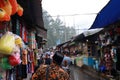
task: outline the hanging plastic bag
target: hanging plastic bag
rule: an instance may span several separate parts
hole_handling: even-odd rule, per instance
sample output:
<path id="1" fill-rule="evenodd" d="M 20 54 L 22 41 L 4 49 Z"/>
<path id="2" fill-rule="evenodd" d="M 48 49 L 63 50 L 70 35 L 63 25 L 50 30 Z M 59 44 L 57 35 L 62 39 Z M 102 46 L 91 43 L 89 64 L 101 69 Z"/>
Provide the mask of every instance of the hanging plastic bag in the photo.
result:
<path id="1" fill-rule="evenodd" d="M 12 67 L 8 62 L 8 58 L 7 57 L 3 57 L 2 59 L 1 57 L 0 63 L 0 67 L 5 70 L 13 68 Z"/>
<path id="2" fill-rule="evenodd" d="M 11 55 L 10 55 L 8 59 L 11 66 L 15 66 L 21 63 L 20 54 L 19 52 L 15 52 Z"/>
<path id="3" fill-rule="evenodd" d="M 21 37 L 15 34 L 15 44 L 18 45 L 22 44 L 22 40 Z"/>
<path id="4" fill-rule="evenodd" d="M 18 45 L 17 44 L 13 50 L 13 53 L 11 55 L 15 52 L 16 52 L 20 53 L 20 49 Z"/>
<path id="5" fill-rule="evenodd" d="M 12 52 L 15 46 L 15 40 L 14 35 L 10 32 L 8 32 L 0 38 L 0 53 L 3 54 L 10 55 Z"/>

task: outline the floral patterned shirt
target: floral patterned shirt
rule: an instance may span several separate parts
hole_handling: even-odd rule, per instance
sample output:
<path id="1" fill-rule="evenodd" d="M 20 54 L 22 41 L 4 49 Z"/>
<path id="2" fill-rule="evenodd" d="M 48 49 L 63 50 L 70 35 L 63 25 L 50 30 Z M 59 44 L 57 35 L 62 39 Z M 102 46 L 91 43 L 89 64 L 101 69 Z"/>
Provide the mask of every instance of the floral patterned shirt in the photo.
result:
<path id="1" fill-rule="evenodd" d="M 69 80 L 69 76 L 68 73 L 58 66 L 54 64 L 51 64 L 48 69 L 49 71 L 48 75 L 48 79 L 47 80 Z M 40 66 L 34 74 L 33 73 L 32 80 L 46 80 L 46 73 L 47 69 L 47 65 L 40 65 Z"/>

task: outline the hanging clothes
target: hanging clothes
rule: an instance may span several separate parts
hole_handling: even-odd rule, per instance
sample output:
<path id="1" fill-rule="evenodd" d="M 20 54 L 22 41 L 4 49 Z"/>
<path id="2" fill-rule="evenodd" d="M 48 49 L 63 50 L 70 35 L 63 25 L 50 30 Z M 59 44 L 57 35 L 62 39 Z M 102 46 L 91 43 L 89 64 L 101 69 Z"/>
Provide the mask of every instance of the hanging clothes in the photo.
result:
<path id="1" fill-rule="evenodd" d="M 20 23 L 20 35 L 24 42 L 27 43 L 28 42 L 28 38 L 27 35 L 27 33 L 28 35 L 27 30 L 24 23 Z"/>
<path id="2" fill-rule="evenodd" d="M 105 63 L 105 65 L 107 70 L 112 70 L 113 62 L 110 52 L 107 50 L 104 55 Z"/>
<path id="3" fill-rule="evenodd" d="M 120 47 L 119 47 L 116 49 L 117 53 L 117 60 L 116 65 L 116 69 L 120 71 Z"/>
<path id="4" fill-rule="evenodd" d="M 111 50 L 111 52 L 112 58 L 115 63 L 117 62 L 117 55 L 116 48 L 114 46 Z"/>
<path id="5" fill-rule="evenodd" d="M 22 78 L 22 64 L 18 65 L 16 67 L 16 80 L 18 80 Z"/>
<path id="6" fill-rule="evenodd" d="M 27 78 L 27 65 L 22 64 L 22 78 Z"/>
<path id="7" fill-rule="evenodd" d="M 25 27 L 23 27 L 22 30 L 22 38 L 25 43 L 27 43 L 28 42 L 27 37 L 27 31 Z"/>
<path id="8" fill-rule="evenodd" d="M 16 34 L 19 35 L 20 35 L 20 23 L 18 19 L 16 19 Z"/>
<path id="9" fill-rule="evenodd" d="M 26 49 L 25 49 L 23 50 L 22 51 L 22 63 L 23 65 L 27 65 L 28 63 L 27 59 L 28 61 L 27 56 L 28 53 Z"/>
<path id="10" fill-rule="evenodd" d="M 28 68 L 29 73 L 34 73 L 34 52 L 32 51 L 29 52 L 29 59 L 30 57 L 29 61 Z"/>
<path id="11" fill-rule="evenodd" d="M 31 49 L 35 49 L 36 47 L 35 43 L 36 45 L 35 40 L 35 35 L 34 31 L 31 31 L 28 35 L 28 45 L 30 48 Z"/>
<path id="12" fill-rule="evenodd" d="M 28 62 L 27 59 L 28 61 L 27 56 L 28 53 L 26 49 L 23 49 L 22 52 L 22 78 L 27 78 L 27 66 Z"/>

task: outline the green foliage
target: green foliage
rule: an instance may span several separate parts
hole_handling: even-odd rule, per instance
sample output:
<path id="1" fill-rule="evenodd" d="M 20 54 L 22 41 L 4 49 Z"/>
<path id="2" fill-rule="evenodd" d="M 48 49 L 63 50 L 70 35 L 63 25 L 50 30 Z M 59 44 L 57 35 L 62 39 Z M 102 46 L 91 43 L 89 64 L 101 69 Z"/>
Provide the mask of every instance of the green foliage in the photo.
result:
<path id="1" fill-rule="evenodd" d="M 70 40 L 71 37 L 77 34 L 76 33 L 76 32 L 74 28 L 72 27 L 67 26 L 67 28 L 60 19 L 59 16 L 54 20 L 52 17 L 52 16 L 49 15 L 47 11 L 43 10 L 43 15 L 44 25 L 47 30 L 47 47 L 51 47 L 57 45 L 57 41 L 61 41 L 59 42 L 62 43 L 68 40 Z"/>

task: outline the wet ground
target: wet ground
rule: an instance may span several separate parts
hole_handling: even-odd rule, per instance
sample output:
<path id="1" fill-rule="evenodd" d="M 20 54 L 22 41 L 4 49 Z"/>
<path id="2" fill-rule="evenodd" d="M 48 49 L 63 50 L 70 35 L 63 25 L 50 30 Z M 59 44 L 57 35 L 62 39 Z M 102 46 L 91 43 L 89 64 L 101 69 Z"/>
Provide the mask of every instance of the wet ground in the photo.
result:
<path id="1" fill-rule="evenodd" d="M 81 69 L 80 68 L 75 66 L 71 66 L 70 68 L 71 72 L 70 71 L 71 76 L 71 80 L 99 80 L 94 77 L 90 75 L 89 75 Z"/>

